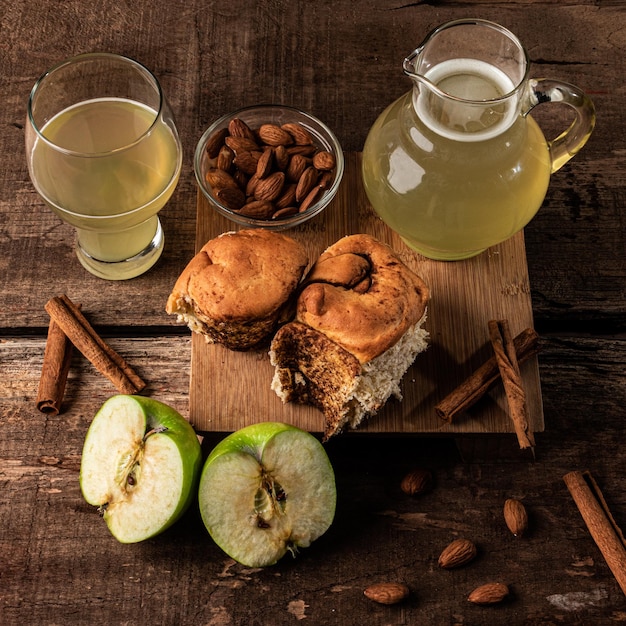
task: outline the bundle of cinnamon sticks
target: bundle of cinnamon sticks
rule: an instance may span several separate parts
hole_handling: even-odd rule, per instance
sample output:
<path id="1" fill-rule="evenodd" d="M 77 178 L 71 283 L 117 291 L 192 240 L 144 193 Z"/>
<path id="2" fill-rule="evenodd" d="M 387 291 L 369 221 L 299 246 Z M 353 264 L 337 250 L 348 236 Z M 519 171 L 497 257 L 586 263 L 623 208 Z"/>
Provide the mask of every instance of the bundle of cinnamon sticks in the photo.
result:
<path id="1" fill-rule="evenodd" d="M 118 353 L 109 346 L 97 333 L 82 313 L 79 306 L 73 303 L 66 294 L 51 298 L 44 307 L 50 316 L 50 321 L 36 403 L 38 409 L 42 412 L 55 415 L 60 412 L 72 356 L 73 347 L 80 351 L 98 370 L 112 382 L 121 394 L 136 394 L 146 387 L 145 383 Z"/>
<path id="2" fill-rule="evenodd" d="M 435 411 L 442 420 L 451 423 L 455 416 L 470 408 L 498 381 L 502 381 L 508 402 L 510 416 L 521 449 L 534 448 L 534 437 L 529 425 L 525 395 L 519 364 L 527 360 L 539 352 L 538 335 L 532 328 L 527 328 L 513 338 L 507 320 L 490 320 L 488 324 L 490 340 L 495 355 L 487 361 L 435 406 Z"/>

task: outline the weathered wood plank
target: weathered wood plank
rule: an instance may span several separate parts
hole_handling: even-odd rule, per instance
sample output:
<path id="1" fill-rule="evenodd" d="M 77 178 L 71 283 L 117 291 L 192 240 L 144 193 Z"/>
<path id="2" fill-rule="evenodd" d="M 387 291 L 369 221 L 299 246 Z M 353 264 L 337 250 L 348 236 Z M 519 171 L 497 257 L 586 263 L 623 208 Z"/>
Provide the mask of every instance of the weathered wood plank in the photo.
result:
<path id="1" fill-rule="evenodd" d="M 451 439 L 343 436 L 326 444 L 339 481 L 339 505 L 332 531 L 297 558 L 260 572 L 233 564 L 208 538 L 194 509 L 169 532 L 140 546 L 121 546 L 111 538 L 96 512 L 81 500 L 77 477 L 83 438 L 94 410 L 112 393 L 107 383 L 81 358 L 73 359 L 66 411 L 57 417 L 43 416 L 34 409 L 37 375 L 43 353 L 43 339 L 7 338 L 0 345 L 0 361 L 8 395 L 0 402 L 0 418 L 4 433 L 0 440 L 0 551 L 3 555 L 3 623 L 108 623 L 111 619 L 136 623 L 157 623 L 286 624 L 298 610 L 314 623 L 351 624 L 356 610 L 373 625 L 389 623 L 389 619 L 435 623 L 493 624 L 494 613 L 468 608 L 465 597 L 476 584 L 497 578 L 511 584 L 514 599 L 495 611 L 499 623 L 531 623 L 537 618 L 575 624 L 598 623 L 606 613 L 624 611 L 625 600 L 589 536 L 561 480 L 566 470 L 589 468 L 601 484 L 618 523 L 626 520 L 626 502 L 622 490 L 623 461 L 608 453 L 621 447 L 621 431 L 613 426 L 622 422 L 625 399 L 626 345 L 623 340 L 547 338 L 540 358 L 546 416 L 546 431 L 537 435 L 537 461 L 515 459 L 462 464 Z M 186 414 L 189 340 L 110 339 L 111 343 L 148 381 L 152 396 L 171 403 Z M 410 602 L 387 610 L 369 604 L 361 592 L 373 579 L 406 581 L 413 591 Z M 456 536 L 469 536 L 481 547 L 476 563 L 456 572 L 441 571 L 435 563 L 440 550 Z M 507 532 L 500 514 L 506 497 L 522 498 L 529 511 L 532 529 L 526 538 L 516 540 Z M 407 498 L 398 489 L 403 473 L 416 465 L 430 468 L 434 475 L 434 490 L 420 498 Z M 210 435 L 204 444 L 207 451 L 218 438 Z"/>
<path id="2" fill-rule="evenodd" d="M 251 8 L 245 2 L 138 2 L 128 9 L 106 0 L 93 11 L 79 4 L 50 0 L 44 11 L 21 0 L 5 11 L 3 59 L 12 72 L 2 80 L 7 82 L 7 105 L 0 110 L 0 121 L 7 132 L 0 135 L 0 149 L 6 157 L 0 175 L 0 284 L 4 297 L 0 328 L 47 326 L 43 305 L 48 297 L 64 292 L 94 308 L 95 323 L 116 323 L 129 326 L 136 324 L 138 306 L 145 325 L 174 325 L 162 308 L 175 279 L 193 253 L 196 188 L 192 168 L 192 152 L 204 128 L 219 115 L 247 104 L 274 101 L 304 108 L 330 124 L 347 151 L 360 151 L 370 126 L 385 106 L 411 87 L 401 70 L 401 61 L 434 25 L 468 13 L 498 21 L 514 30 L 528 48 L 534 75 L 545 75 L 577 84 L 591 92 L 600 114 L 596 130 L 585 150 L 553 178 L 546 204 L 526 233 L 534 305 L 538 315 L 557 322 L 581 313 L 589 319 L 591 310 L 615 326 L 623 309 L 609 302 L 624 299 L 619 287 L 625 280 L 626 231 L 620 209 L 624 200 L 624 151 L 621 147 L 622 101 L 615 77 L 624 75 L 624 57 L 613 50 L 624 47 L 623 8 L 618 4 L 540 2 L 407 4 L 368 0 L 355 5 L 351 2 L 298 4 L 295 8 L 282 2 L 260 3 Z M 37 76 L 61 57 L 91 49 L 105 49 L 130 55 L 147 64 L 161 80 L 176 116 L 185 151 L 184 167 L 179 188 L 162 214 L 167 244 L 163 258 L 148 275 L 127 283 L 105 283 L 88 275 L 72 256 L 73 233 L 46 209 L 33 190 L 25 167 L 23 127 L 28 91 Z M 80 37 L 65 36 L 77 22 L 81 24 Z M 551 119 L 550 128 L 563 129 L 563 123 Z"/>
<path id="3" fill-rule="evenodd" d="M 2 4 L 0 176 L 0 619 L 3 624 L 208 624 L 215 625 L 351 624 L 567 624 L 571 626 L 625 621 L 626 601 L 590 537 L 561 479 L 572 469 L 590 469 L 598 481 L 618 523 L 626 529 L 623 439 L 626 361 L 624 338 L 625 276 L 623 79 L 626 61 L 625 3 L 611 0 L 402 3 L 384 0 L 302 2 L 225 0 L 138 0 L 132 3 L 53 0 L 37 3 L 16 0 Z M 115 390 L 76 354 L 72 364 L 64 414 L 54 418 L 37 413 L 34 403 L 48 319 L 42 306 L 50 296 L 66 292 L 149 383 L 148 393 L 188 414 L 191 339 L 163 310 L 169 290 L 194 250 L 196 193 L 191 154 L 204 128 L 220 114 L 247 104 L 272 101 L 303 107 L 332 126 L 346 151 L 360 151 L 368 129 L 384 107 L 411 87 L 401 72 L 401 61 L 437 23 L 469 15 L 492 19 L 512 29 L 527 46 L 534 76 L 559 78 L 577 84 L 593 95 L 599 124 L 585 150 L 553 177 L 544 207 L 525 232 L 535 323 L 546 345 L 539 358 L 546 431 L 537 435 L 536 462 L 516 456 L 514 442 L 481 437 L 463 443 L 476 443 L 472 458 L 460 459 L 456 442 L 446 438 L 348 436 L 329 442 L 328 450 L 336 472 L 340 497 L 336 520 L 329 533 L 297 558 L 258 572 L 234 564 L 210 541 L 194 509 L 165 535 L 137 546 L 121 546 L 111 539 L 99 515 L 81 500 L 77 479 L 82 441 L 93 412 Z M 86 274 L 71 253 L 72 235 L 40 202 L 29 181 L 23 150 L 26 99 L 36 76 L 63 57 L 90 50 L 121 52 L 144 62 L 160 78 L 175 113 L 185 149 L 183 177 L 172 200 L 162 214 L 167 241 L 164 257 L 150 274 L 127 283 L 105 283 Z M 480 545 L 480 556 L 472 566 L 451 573 L 437 569 L 438 552 L 451 538 L 468 534 Z M 410 601 L 394 607 L 374 606 L 361 592 L 374 579 L 403 579 L 412 589 Z M 487 609 L 469 606 L 465 596 L 476 584 L 504 577 L 514 593 L 510 603 Z M 499 516 L 504 498 L 521 497 L 530 512 L 531 533 L 521 541 L 510 537 Z M 435 489 L 417 500 L 405 497 L 397 488 L 404 472 L 416 463 L 433 469 Z M 561 112 L 549 107 L 537 112 L 551 137 L 563 126 Z M 218 437 L 210 434 L 203 442 L 207 451 Z"/>

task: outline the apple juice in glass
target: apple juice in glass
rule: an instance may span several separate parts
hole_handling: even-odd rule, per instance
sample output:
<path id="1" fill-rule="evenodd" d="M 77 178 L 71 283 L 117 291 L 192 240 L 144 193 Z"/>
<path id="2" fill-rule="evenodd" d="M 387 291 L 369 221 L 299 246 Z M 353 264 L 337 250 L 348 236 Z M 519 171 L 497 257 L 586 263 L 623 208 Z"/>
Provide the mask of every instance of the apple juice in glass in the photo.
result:
<path id="1" fill-rule="evenodd" d="M 172 116 L 157 80 L 148 70 L 134 61 L 114 54 L 83 54 L 60 64 L 43 75 L 35 85 L 29 101 L 26 138 L 27 158 L 31 179 L 38 192 L 53 211 L 77 230 L 76 245 L 77 256 L 84 267 L 94 275 L 113 280 L 132 278 L 146 272 L 160 258 L 164 241 L 163 232 L 157 215 L 171 196 L 178 181 L 182 160 L 180 143 Z"/>

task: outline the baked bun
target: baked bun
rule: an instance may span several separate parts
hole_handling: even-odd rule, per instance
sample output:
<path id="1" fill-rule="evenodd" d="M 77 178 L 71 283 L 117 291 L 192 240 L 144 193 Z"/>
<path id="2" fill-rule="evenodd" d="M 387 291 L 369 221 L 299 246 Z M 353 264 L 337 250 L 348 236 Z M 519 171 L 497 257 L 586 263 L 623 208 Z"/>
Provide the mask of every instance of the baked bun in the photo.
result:
<path id="1" fill-rule="evenodd" d="M 392 395 L 401 399 L 400 381 L 419 353 L 426 349 L 428 333 L 422 326 L 425 320 L 429 291 L 423 280 L 407 267 L 389 247 L 368 235 L 360 234 L 345 237 L 327 249 L 319 258 L 307 276 L 297 302 L 296 319 L 279 330 L 271 343 L 270 358 L 275 370 L 272 388 L 285 403 L 291 401 L 313 404 L 324 413 L 326 423 L 324 439 L 336 434 L 346 427 L 355 428 L 365 417 L 378 411 Z"/>
<path id="2" fill-rule="evenodd" d="M 259 229 L 225 233 L 207 242 L 181 273 L 166 304 L 166 313 L 177 314 L 179 321 L 185 321 L 191 330 L 205 336 L 208 342 L 222 344 L 231 350 L 251 350 L 266 345 L 280 323 L 287 320 L 290 302 L 309 262 L 303 246 L 290 237 L 274 232 Z"/>

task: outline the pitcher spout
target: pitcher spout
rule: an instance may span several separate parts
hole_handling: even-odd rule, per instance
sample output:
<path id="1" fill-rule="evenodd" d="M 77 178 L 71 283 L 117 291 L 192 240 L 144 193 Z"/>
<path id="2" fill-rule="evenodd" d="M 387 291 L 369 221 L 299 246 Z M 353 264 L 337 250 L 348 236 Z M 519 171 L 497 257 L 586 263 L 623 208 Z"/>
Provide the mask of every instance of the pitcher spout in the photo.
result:
<path id="1" fill-rule="evenodd" d="M 402 67 L 405 74 L 409 77 L 414 80 L 421 78 L 416 70 L 416 63 L 419 56 L 423 50 L 423 46 L 417 48 L 412 52 L 404 59 Z"/>

